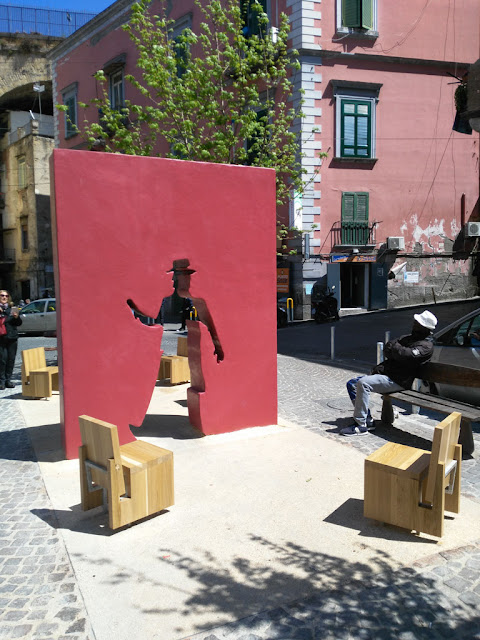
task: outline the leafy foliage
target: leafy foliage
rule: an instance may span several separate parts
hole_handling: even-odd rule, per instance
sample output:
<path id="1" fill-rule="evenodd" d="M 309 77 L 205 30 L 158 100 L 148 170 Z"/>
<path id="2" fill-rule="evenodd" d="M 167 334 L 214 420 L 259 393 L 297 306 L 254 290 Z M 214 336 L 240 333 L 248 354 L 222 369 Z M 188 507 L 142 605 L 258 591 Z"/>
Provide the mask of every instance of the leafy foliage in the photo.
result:
<path id="1" fill-rule="evenodd" d="M 290 190 L 302 191 L 304 186 L 298 137 L 292 128 L 296 119 L 303 117 L 291 107 L 294 89 L 292 78 L 300 66 L 295 51 L 289 51 L 287 44 L 289 25 L 287 16 L 282 13 L 276 37 L 270 35 L 268 18 L 257 0 L 243 3 L 243 10 L 239 0 L 194 0 L 202 15 L 201 24 L 195 32 L 188 28 L 173 38 L 174 23 L 168 18 L 168 1 L 161 0 L 159 15 L 151 15 L 148 0 L 141 0 L 133 5 L 131 20 L 124 27 L 137 49 L 139 74 L 126 76 L 126 80 L 135 88 L 138 98 L 136 102 L 129 99 L 121 109 L 113 109 L 109 99 L 107 77 L 101 70 L 95 76 L 102 86 L 102 97 L 80 107 L 95 106 L 101 110 L 100 122 L 92 123 L 87 110 L 83 133 L 92 148 L 102 138 L 106 151 L 138 155 L 151 155 L 200 161 L 269 167 L 276 169 L 278 203 L 286 202 Z M 255 11 L 259 34 L 250 34 L 245 28 L 245 7 Z"/>

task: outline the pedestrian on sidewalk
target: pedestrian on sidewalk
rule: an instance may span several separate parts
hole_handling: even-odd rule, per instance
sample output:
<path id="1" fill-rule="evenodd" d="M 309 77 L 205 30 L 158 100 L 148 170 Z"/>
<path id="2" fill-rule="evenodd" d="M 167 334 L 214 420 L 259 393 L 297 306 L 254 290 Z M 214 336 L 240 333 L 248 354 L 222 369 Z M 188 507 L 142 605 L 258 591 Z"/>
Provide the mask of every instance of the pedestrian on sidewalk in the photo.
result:
<path id="1" fill-rule="evenodd" d="M 437 324 L 437 318 L 426 309 L 422 314 L 415 314 L 411 333 L 386 343 L 384 347 L 385 360 L 374 368 L 371 375 L 361 376 L 352 379 L 347 382 L 347 390 L 354 407 L 353 425 L 340 430 L 341 435 L 349 436 L 366 434 L 374 429 L 374 422 L 369 407 L 370 394 L 372 391 L 381 394 L 391 393 L 406 389 L 410 389 L 415 378 L 420 377 L 420 367 L 431 359 L 433 352 L 433 345 L 432 332 Z"/>
<path id="2" fill-rule="evenodd" d="M 188 298 L 183 298 L 181 314 L 181 327 L 176 332 L 182 332 L 186 330 L 186 322 L 190 317 L 190 313 L 193 308 L 193 303 L 191 299 L 187 297 Z"/>
<path id="3" fill-rule="evenodd" d="M 18 309 L 13 306 L 13 302 L 9 293 L 5 290 L 0 290 L 0 391 L 6 388 L 14 388 L 15 384 L 12 381 L 12 376 L 17 349 L 18 339 L 18 334 L 17 327 L 22 324 Z"/>

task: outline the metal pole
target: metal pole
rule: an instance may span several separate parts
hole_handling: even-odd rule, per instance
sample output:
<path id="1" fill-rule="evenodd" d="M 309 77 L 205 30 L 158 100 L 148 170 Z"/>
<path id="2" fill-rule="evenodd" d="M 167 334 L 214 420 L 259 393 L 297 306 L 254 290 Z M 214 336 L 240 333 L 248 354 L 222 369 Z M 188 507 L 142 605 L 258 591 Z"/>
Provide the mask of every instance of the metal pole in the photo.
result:
<path id="1" fill-rule="evenodd" d="M 293 298 L 287 298 L 287 320 L 289 323 L 293 322 L 294 318 Z"/>
<path id="2" fill-rule="evenodd" d="M 377 364 L 381 363 L 383 360 L 383 346 L 384 346 L 382 342 L 377 342 L 377 361 L 376 359 Z"/>
<path id="3" fill-rule="evenodd" d="M 331 360 L 334 360 L 335 358 L 335 326 L 332 326 L 331 329 Z"/>
<path id="4" fill-rule="evenodd" d="M 386 331 L 385 334 L 385 343 L 389 342 L 390 340 L 390 333 L 391 333 L 390 331 Z"/>
<path id="5" fill-rule="evenodd" d="M 413 383 L 412 386 L 412 390 L 417 391 L 419 391 L 421 384 L 421 380 L 416 378 Z M 416 405 L 411 405 L 411 410 L 412 414 L 419 414 L 420 410 L 420 407 Z"/>

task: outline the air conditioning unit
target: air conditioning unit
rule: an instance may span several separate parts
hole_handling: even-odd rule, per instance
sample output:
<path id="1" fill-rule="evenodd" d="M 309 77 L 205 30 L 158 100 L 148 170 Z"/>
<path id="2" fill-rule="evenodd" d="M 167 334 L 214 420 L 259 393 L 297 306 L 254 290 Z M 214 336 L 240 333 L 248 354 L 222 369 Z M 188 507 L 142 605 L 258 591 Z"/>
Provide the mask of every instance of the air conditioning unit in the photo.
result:
<path id="1" fill-rule="evenodd" d="M 466 230 L 465 228 L 466 236 L 469 237 L 480 237 L 480 222 L 470 222 L 466 224 Z"/>
<path id="2" fill-rule="evenodd" d="M 387 248 L 390 250 L 404 250 L 405 248 L 405 242 L 404 237 L 388 237 L 387 240 Z"/>

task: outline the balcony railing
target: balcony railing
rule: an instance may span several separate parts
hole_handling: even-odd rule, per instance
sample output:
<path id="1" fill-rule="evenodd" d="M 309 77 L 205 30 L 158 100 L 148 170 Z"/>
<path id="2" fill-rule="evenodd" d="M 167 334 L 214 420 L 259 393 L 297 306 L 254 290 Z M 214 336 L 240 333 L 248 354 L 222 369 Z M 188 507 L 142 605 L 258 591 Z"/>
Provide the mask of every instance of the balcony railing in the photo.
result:
<path id="1" fill-rule="evenodd" d="M 33 33 L 57 37 L 68 37 L 75 31 L 92 19 L 97 14 L 92 13 L 56 10 L 27 7 L 13 6 L 0 4 L 0 32 L 7 33 Z"/>
<path id="2" fill-rule="evenodd" d="M 341 246 L 357 246 L 361 247 L 371 246 L 375 246 L 375 231 L 377 223 L 375 222 L 370 225 L 366 222 L 337 222 L 332 228 L 332 246 L 336 247 Z"/>
<path id="3" fill-rule="evenodd" d="M 15 249 L 3 248 L 4 249 L 0 249 L 0 262 L 4 263 L 6 262 L 10 263 L 14 263 L 15 261 Z"/>

